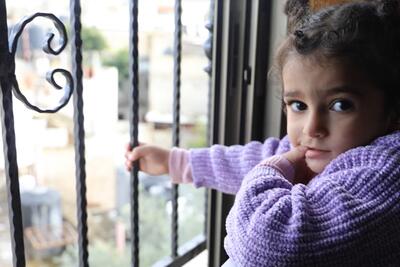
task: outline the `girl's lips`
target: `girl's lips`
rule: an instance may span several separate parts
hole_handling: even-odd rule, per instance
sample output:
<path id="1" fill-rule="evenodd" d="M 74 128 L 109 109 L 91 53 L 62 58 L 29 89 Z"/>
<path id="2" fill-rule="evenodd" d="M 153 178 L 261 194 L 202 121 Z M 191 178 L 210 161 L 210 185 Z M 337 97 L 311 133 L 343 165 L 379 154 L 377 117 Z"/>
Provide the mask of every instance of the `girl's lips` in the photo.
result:
<path id="1" fill-rule="evenodd" d="M 325 150 L 321 150 L 312 148 L 307 148 L 307 150 L 305 154 L 306 157 L 309 158 L 318 158 L 325 157 L 328 153 L 330 151 Z"/>

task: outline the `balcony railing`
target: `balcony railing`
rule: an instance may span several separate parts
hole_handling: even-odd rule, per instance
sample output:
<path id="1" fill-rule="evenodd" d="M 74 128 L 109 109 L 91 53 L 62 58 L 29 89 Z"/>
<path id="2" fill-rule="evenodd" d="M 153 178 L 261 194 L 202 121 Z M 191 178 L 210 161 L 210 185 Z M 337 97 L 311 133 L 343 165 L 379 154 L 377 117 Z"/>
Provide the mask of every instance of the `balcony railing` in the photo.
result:
<path id="1" fill-rule="evenodd" d="M 77 234 L 79 257 L 79 267 L 89 266 L 87 208 L 87 196 L 84 116 L 83 109 L 84 101 L 83 96 L 82 41 L 81 4 L 79 0 L 70 0 L 70 40 L 72 55 L 72 67 L 70 71 L 59 68 L 48 72 L 47 79 L 56 89 L 63 90 L 64 94 L 54 107 L 44 109 L 31 103 L 19 88 L 18 80 L 15 71 L 15 59 L 17 46 L 23 31 L 28 24 L 37 18 L 44 18 L 53 23 L 58 32 L 58 44 L 54 48 L 53 39 L 55 34 L 50 34 L 43 49 L 44 52 L 55 56 L 62 53 L 68 42 L 66 29 L 62 22 L 55 16 L 49 13 L 37 13 L 22 20 L 21 23 L 9 30 L 7 23 L 6 0 L 0 0 L 0 52 L 1 114 L 7 195 L 8 199 L 11 241 L 13 257 L 13 265 L 17 267 L 26 266 L 25 249 L 24 241 L 28 240 L 36 249 L 56 247 L 61 243 L 68 244 L 75 241 L 75 234 Z M 67 104 L 72 96 L 74 115 L 73 115 L 76 176 L 77 232 L 67 224 L 61 229 L 62 235 L 45 230 L 30 228 L 24 230 L 21 206 L 21 197 L 20 193 L 12 93 L 29 108 L 40 113 L 56 113 Z M 138 15 L 140 11 L 138 7 L 138 0 L 130 0 L 130 35 L 129 42 L 131 98 L 130 141 L 132 147 L 138 146 L 139 122 L 139 82 Z M 186 244 L 178 245 L 178 186 L 174 185 L 172 189 L 171 248 L 171 256 L 158 262 L 158 266 L 181 266 L 205 249 L 206 245 L 205 235 L 201 235 Z M 174 59 L 173 81 L 174 85 L 173 106 L 173 138 L 172 142 L 174 146 L 180 146 L 180 110 L 181 78 L 182 38 L 182 5 L 181 0 L 176 0 L 175 9 Z M 140 266 L 139 251 L 140 247 L 139 232 L 139 185 L 138 168 L 136 164 L 131 173 L 131 246 L 131 266 Z M 62 75 L 65 80 L 65 86 L 60 86 L 55 79 L 55 75 Z M 208 55 L 211 56 L 211 40 L 209 40 Z M 208 29 L 212 30 L 211 23 Z"/>
<path id="2" fill-rule="evenodd" d="M 31 103 L 19 88 L 16 72 L 16 55 L 18 43 L 24 42 L 22 33 L 27 25 L 38 18 L 46 20 L 53 23 L 58 32 L 58 39 L 53 34 L 48 36 L 43 50 L 48 54 L 56 56 L 62 53 L 67 43 L 67 32 L 59 18 L 49 13 L 38 13 L 26 18 L 12 28 L 8 28 L 6 1 L 0 0 L 0 60 L 1 112 L 4 159 L 4 168 L 10 225 L 11 248 L 14 267 L 26 266 L 26 248 L 56 250 L 62 245 L 78 242 L 78 266 L 89 266 L 90 253 L 87 246 L 91 241 L 88 232 L 92 229 L 88 222 L 88 210 L 87 191 L 91 189 L 87 184 L 85 149 L 85 128 L 83 108 L 84 104 L 83 61 L 82 42 L 81 3 L 77 0 L 70 0 L 70 47 L 72 54 L 72 67 L 70 71 L 60 68 L 50 71 L 47 77 L 49 83 L 62 92 L 59 102 L 52 107 L 42 108 Z M 284 1 L 278 0 L 267 1 L 261 0 L 248 1 L 234 0 L 211 0 L 210 22 L 207 26 L 211 36 L 206 44 L 206 54 L 210 60 L 206 72 L 210 74 L 209 87 L 209 109 L 208 144 L 218 143 L 228 145 L 248 142 L 250 140 L 262 140 L 267 136 L 278 136 L 280 132 L 280 101 L 274 98 L 276 88 L 267 82 L 267 72 L 270 60 L 269 52 L 279 35 L 284 35 L 285 27 L 285 18 L 271 16 L 272 13 L 280 14 Z M 21 214 L 25 203 L 31 202 L 30 198 L 20 194 L 17 156 L 15 128 L 12 93 L 29 108 L 40 113 L 58 113 L 73 97 L 73 139 L 75 156 L 76 214 L 77 228 L 58 220 L 58 225 L 62 225 L 61 231 L 50 231 L 45 228 L 24 228 L 25 221 Z M 211 189 L 206 199 L 207 222 L 204 233 L 184 244 L 178 244 L 179 216 L 183 217 L 178 212 L 178 187 L 174 186 L 172 196 L 170 255 L 158 261 L 157 266 L 181 266 L 208 247 L 208 266 L 218 267 L 228 258 L 223 248 L 223 240 L 225 236 L 224 222 L 234 198 Z M 130 112 L 130 142 L 132 147 L 138 144 L 140 110 L 139 101 L 142 92 L 139 88 L 139 51 L 138 47 L 139 33 L 139 24 L 138 17 L 140 13 L 138 0 L 130 0 L 129 12 L 130 20 L 129 26 L 130 36 L 127 42 L 130 47 L 129 56 Z M 180 115 L 182 40 L 182 4 L 181 0 L 175 0 L 175 29 L 173 51 L 174 67 L 170 74 L 173 78 L 173 132 L 172 145 L 179 146 L 181 142 Z M 136 165 L 130 176 L 130 253 L 131 266 L 143 266 L 143 258 L 139 259 L 139 252 L 144 243 L 139 241 L 139 207 L 143 207 L 139 201 L 139 185 L 138 168 Z M 42 192 L 43 198 L 57 203 L 59 196 Z M 59 75 L 65 79 L 64 86 L 59 85 Z M 32 202 L 35 213 L 41 212 Z M 0 215 L 4 211 L 0 205 Z"/>

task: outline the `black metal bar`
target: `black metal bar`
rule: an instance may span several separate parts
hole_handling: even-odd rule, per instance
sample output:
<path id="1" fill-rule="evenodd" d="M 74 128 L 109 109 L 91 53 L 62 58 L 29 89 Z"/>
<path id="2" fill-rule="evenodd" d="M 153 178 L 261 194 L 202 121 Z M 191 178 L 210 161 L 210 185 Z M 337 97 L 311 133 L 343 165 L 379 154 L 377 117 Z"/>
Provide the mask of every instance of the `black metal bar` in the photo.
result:
<path id="1" fill-rule="evenodd" d="M 213 41 L 212 64 L 212 83 L 211 87 L 212 93 L 212 113 L 210 117 L 212 117 L 211 128 L 210 140 L 211 144 L 215 144 L 219 143 L 220 119 L 220 106 L 221 90 L 220 86 L 221 80 L 221 66 L 222 62 L 221 58 L 222 52 L 222 28 L 224 1 L 222 0 L 210 0 L 214 1 L 213 8 Z"/>
<path id="2" fill-rule="evenodd" d="M 181 72 L 182 33 L 182 22 L 181 24 L 182 7 L 181 0 L 175 0 L 175 22 L 174 45 L 174 87 L 173 110 L 173 145 L 179 148 L 180 142 L 180 106 Z M 171 256 L 174 258 L 178 256 L 178 189 L 179 191 L 178 185 L 173 185 L 172 190 L 172 229 Z"/>
<path id="3" fill-rule="evenodd" d="M 23 231 L 21 208 L 19 187 L 18 178 L 18 169 L 16 152 L 15 139 L 14 123 L 12 103 L 11 85 L 6 77 L 1 77 L 1 114 L 3 137 L 3 145 L 5 164 L 5 171 L 7 184 L 9 216 L 10 224 L 11 243 L 13 254 L 13 266 L 25 266 Z"/>
<path id="4" fill-rule="evenodd" d="M 130 64 L 129 70 L 132 89 L 131 105 L 130 114 L 131 118 L 130 129 L 130 141 L 132 149 L 138 145 L 138 133 L 139 111 L 139 75 L 138 71 L 139 65 L 138 42 L 138 0 L 130 0 L 130 40 L 129 44 Z M 138 198 L 139 191 L 138 190 L 138 175 L 139 167 L 138 162 L 135 162 L 134 166 L 131 172 L 131 225 L 132 247 L 132 252 L 131 256 L 132 266 L 139 267 L 139 214 L 138 209 L 139 205 Z"/>
<path id="5" fill-rule="evenodd" d="M 70 17 L 72 33 L 71 40 L 72 44 L 71 48 L 72 52 L 72 72 L 74 79 L 74 85 L 73 100 L 74 110 L 75 162 L 76 168 L 77 214 L 78 230 L 79 266 L 82 267 L 88 267 L 88 239 L 87 235 L 88 229 L 87 223 L 86 176 L 86 172 L 85 167 L 86 163 L 85 158 L 85 136 L 84 125 L 83 102 L 83 88 L 82 79 L 83 75 L 82 66 L 82 46 L 81 31 L 82 27 L 81 22 L 81 9 L 80 0 L 71 0 L 70 5 Z"/>
<path id="6" fill-rule="evenodd" d="M 251 30 L 251 9 L 252 1 L 246 1 L 245 16 L 244 30 L 243 51 L 243 61 L 241 69 L 243 76 L 245 72 L 247 77 L 243 77 L 241 87 L 242 87 L 241 94 L 241 105 L 240 120 L 239 143 L 243 145 L 246 141 L 246 132 L 247 110 L 247 104 L 248 92 L 247 88 L 251 80 L 251 69 L 249 65 L 250 34 Z"/>
<path id="7" fill-rule="evenodd" d="M 207 227 L 207 239 L 208 261 L 208 265 L 209 267 L 213 267 L 216 256 L 215 250 L 216 246 L 216 243 L 214 242 L 214 238 L 216 235 L 216 215 L 217 191 L 212 189 L 207 189 L 209 190 L 208 197 L 208 205 L 207 210 L 208 208 Z"/>
<path id="8" fill-rule="evenodd" d="M 222 39 L 223 5 L 224 0 L 211 0 L 213 2 L 213 42 L 212 61 L 211 92 L 212 98 L 211 102 L 212 108 L 210 126 L 211 126 L 210 143 L 213 144 L 219 143 L 220 119 L 220 113 L 219 115 L 221 92 L 220 84 L 221 74 L 221 61 L 222 47 L 221 43 Z M 215 243 L 217 216 L 216 212 L 217 208 L 217 197 L 218 191 L 209 189 L 208 195 L 207 239 L 208 261 L 208 266 L 212 267 L 217 257 L 216 252 L 216 241 Z"/>
<path id="9" fill-rule="evenodd" d="M 15 136 L 13 111 L 11 77 L 15 73 L 9 73 L 10 70 L 14 72 L 13 61 L 9 53 L 8 40 L 7 14 L 5 0 L 0 1 L 0 78 L 1 92 L 0 96 L 1 106 L 1 115 L 3 139 L 3 148 L 5 163 L 5 170 L 8 198 L 8 204 L 10 228 L 11 242 L 13 257 L 13 267 L 24 267 L 26 263 L 25 261 L 24 246 L 22 218 L 18 174 L 18 169 Z"/>
<path id="10" fill-rule="evenodd" d="M 266 91 L 271 90 L 268 86 L 266 73 L 268 72 L 268 68 L 270 55 L 269 54 L 271 42 L 271 9 L 272 5 L 271 1 L 265 1 L 259 0 L 258 3 L 259 6 L 258 11 L 257 29 L 256 50 L 255 62 L 253 63 L 254 79 L 254 94 L 252 118 L 251 140 L 262 140 L 270 136 L 265 136 L 265 123 L 259 123 L 261 122 L 265 122 L 266 117 L 265 108 L 268 104 L 266 101 Z M 285 116 L 281 116 L 283 119 Z"/>

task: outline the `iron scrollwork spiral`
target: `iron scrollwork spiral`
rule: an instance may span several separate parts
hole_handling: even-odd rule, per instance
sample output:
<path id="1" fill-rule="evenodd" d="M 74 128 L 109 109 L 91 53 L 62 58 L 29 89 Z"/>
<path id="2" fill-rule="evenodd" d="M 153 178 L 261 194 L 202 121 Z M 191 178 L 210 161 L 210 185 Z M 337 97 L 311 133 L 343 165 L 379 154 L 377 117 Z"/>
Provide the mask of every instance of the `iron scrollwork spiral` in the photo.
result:
<path id="1" fill-rule="evenodd" d="M 28 107 L 31 109 L 41 113 L 55 113 L 66 105 L 71 97 L 74 85 L 71 73 L 64 69 L 58 68 L 51 71 L 47 72 L 46 79 L 50 84 L 58 90 L 64 90 L 64 93 L 55 107 L 46 109 L 40 108 L 30 103 L 28 99 L 20 91 L 17 79 L 15 75 L 15 56 L 19 39 L 26 25 L 33 21 L 35 18 L 40 17 L 46 18 L 52 21 L 59 34 L 59 45 L 55 48 L 52 47 L 52 42 L 55 35 L 54 33 L 48 33 L 46 42 L 43 46 L 43 51 L 48 54 L 57 55 L 63 51 L 67 44 L 67 33 L 64 25 L 55 15 L 48 13 L 38 13 L 25 18 L 18 24 L 14 27 L 10 35 L 10 46 L 12 61 L 13 61 L 10 67 L 11 78 L 12 82 L 14 95 Z M 55 76 L 57 73 L 62 75 L 65 78 L 66 82 L 64 87 L 60 86 L 55 80 Z"/>

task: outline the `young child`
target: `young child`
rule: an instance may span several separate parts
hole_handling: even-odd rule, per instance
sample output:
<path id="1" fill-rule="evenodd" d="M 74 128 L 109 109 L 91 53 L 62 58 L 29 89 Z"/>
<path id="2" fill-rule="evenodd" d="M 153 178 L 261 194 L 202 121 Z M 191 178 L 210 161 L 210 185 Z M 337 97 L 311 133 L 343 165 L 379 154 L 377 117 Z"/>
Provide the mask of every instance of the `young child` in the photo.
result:
<path id="1" fill-rule="evenodd" d="M 209 148 L 186 150 L 175 148 L 169 151 L 152 145 L 142 145 L 126 152 L 126 168 L 130 169 L 134 160 L 139 160 L 141 170 L 155 175 L 169 173 L 174 183 L 192 183 L 197 187 L 202 186 L 237 195 L 226 222 L 227 233 L 225 248 L 230 258 L 229 263 L 234 266 L 400 266 L 400 133 L 399 129 L 400 87 L 400 1 L 370 1 L 364 0 L 328 7 L 312 13 L 306 1 L 287 1 L 285 11 L 289 18 L 289 33 L 278 50 L 274 70 L 280 77 L 283 87 L 282 93 L 287 119 L 287 136 L 280 140 L 271 137 L 263 143 L 251 142 L 243 146 L 226 146 L 216 145 Z"/>

